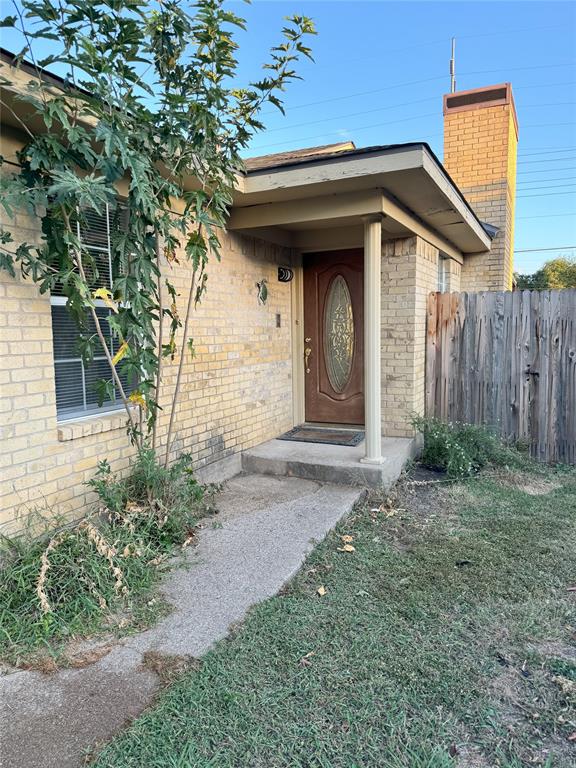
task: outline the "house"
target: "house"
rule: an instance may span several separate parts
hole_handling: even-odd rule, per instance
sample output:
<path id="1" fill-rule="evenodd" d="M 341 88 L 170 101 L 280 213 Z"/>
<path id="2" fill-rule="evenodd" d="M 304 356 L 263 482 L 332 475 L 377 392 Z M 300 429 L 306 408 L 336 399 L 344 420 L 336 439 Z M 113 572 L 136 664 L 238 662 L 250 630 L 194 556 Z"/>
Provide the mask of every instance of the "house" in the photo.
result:
<path id="1" fill-rule="evenodd" d="M 185 362 L 174 450 L 191 452 L 202 479 L 219 480 L 240 471 L 242 455 L 303 423 L 362 426 L 366 437 L 351 460 L 374 480 L 386 465 L 383 452 L 412 450 L 410 414 L 424 412 L 426 300 L 429 291 L 499 290 L 511 288 L 517 133 L 516 115 L 510 84 L 503 84 L 444 96 L 445 146 L 443 165 L 425 142 L 358 148 L 350 142 L 252 158 L 238 182 L 227 233 L 222 234 L 222 262 L 209 265 L 208 291 L 193 318 L 196 357 Z M 0 273 L 0 382 L 1 440 L 0 529 L 9 532 L 22 524 L 22 516 L 37 508 L 81 515 L 93 500 L 84 483 L 94 474 L 98 460 L 108 458 L 114 469 L 126 470 L 133 454 L 126 440 L 124 415 L 112 401 L 99 409 L 91 386 L 105 360 L 86 370 L 75 348 L 75 327 L 68 319 L 63 296 L 40 295 L 34 283 Z M 106 262 L 113 218 L 92 216 L 84 240 Z M 17 162 L 16 153 L 25 140 L 9 109 L 2 112 L 2 155 L 8 164 Z M 6 226 L 23 239 L 39 238 L 38 222 L 20 211 Z M 176 286 L 185 287 L 184 261 L 167 267 Z M 165 365 L 166 386 L 175 383 L 176 363 Z M 288 443 L 293 456 L 306 449 L 306 443 Z M 167 435 L 167 418 L 160 417 L 159 437 Z M 15 75 L 29 80 L 32 71 L 23 66 Z M 3 53 L 2 66 L 10 69 L 10 56 Z M 259 288 L 265 281 L 268 292 L 265 302 Z M 12 110 L 24 110 L 22 103 L 12 100 Z M 3 87 L 3 100 L 10 102 L 10 90 Z"/>

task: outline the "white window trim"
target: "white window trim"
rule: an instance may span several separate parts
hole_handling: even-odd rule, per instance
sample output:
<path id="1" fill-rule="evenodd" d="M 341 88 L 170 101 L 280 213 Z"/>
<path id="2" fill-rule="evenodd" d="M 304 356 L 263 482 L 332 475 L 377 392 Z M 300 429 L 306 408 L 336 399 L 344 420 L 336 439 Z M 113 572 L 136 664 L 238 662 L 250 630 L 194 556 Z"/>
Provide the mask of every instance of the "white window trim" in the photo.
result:
<path id="1" fill-rule="evenodd" d="M 448 266 L 449 258 L 446 256 L 440 253 L 438 257 L 438 266 L 437 289 L 440 292 L 447 292 L 449 289 L 449 275 Z"/>
<path id="2" fill-rule="evenodd" d="M 109 404 L 101 408 L 95 407 L 93 411 L 86 412 L 86 394 L 85 367 L 81 356 L 72 358 L 53 359 L 54 369 L 58 363 L 75 362 L 80 361 L 82 368 L 82 391 L 84 403 L 84 410 L 72 411 L 65 414 L 57 414 L 57 424 L 63 424 L 69 422 L 77 422 L 95 419 L 108 415 L 114 415 L 125 407 L 120 397 L 118 397 L 118 403 L 113 405 Z M 108 248 L 92 245 L 86 246 L 91 250 L 106 253 L 108 257 L 109 276 L 112 277 L 112 258 L 110 244 L 111 240 L 110 221 L 110 206 L 106 203 L 106 231 L 108 243 Z M 67 296 L 54 296 L 50 295 L 50 306 L 65 306 L 68 300 Z M 94 300 L 94 306 L 104 308 L 108 305 L 102 300 Z M 76 222 L 77 236 L 81 241 L 81 230 L 79 221 Z M 100 355 L 93 358 L 97 361 L 107 360 L 106 355 Z"/>

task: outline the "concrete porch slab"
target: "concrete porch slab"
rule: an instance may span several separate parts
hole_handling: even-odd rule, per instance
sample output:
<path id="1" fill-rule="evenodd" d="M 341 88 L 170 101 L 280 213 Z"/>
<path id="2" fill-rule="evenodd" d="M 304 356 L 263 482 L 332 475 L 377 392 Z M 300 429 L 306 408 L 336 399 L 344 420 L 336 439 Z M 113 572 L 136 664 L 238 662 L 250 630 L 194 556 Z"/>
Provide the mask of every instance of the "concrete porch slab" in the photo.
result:
<path id="1" fill-rule="evenodd" d="M 326 482 L 359 487 L 388 488 L 397 480 L 408 460 L 415 457 L 417 453 L 417 438 L 382 438 L 382 465 L 367 464 L 360 462 L 365 454 L 364 442 L 352 447 L 300 442 L 292 442 L 274 439 L 242 452 L 242 468 L 244 472 L 270 475 L 298 477 L 319 482 Z"/>

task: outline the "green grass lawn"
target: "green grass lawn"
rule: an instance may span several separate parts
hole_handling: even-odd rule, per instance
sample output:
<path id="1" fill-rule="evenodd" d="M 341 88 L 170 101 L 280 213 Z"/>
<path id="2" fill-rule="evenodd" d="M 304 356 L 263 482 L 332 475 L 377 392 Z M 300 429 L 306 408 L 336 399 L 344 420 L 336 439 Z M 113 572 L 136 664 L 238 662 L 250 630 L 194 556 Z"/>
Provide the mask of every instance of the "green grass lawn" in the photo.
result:
<path id="1" fill-rule="evenodd" d="M 243 625 L 205 657 L 199 670 L 186 674 L 163 693 L 156 707 L 143 715 L 99 756 L 97 767 L 244 768 L 372 768 L 477 768 L 545 765 L 560 768 L 576 765 L 576 637 L 575 633 L 576 577 L 576 474 L 567 472 L 502 473 L 454 484 L 400 485 L 390 503 L 372 497 L 317 548 L 295 580 L 278 596 L 256 607 Z M 354 552 L 341 552 L 343 536 L 352 536 Z"/>

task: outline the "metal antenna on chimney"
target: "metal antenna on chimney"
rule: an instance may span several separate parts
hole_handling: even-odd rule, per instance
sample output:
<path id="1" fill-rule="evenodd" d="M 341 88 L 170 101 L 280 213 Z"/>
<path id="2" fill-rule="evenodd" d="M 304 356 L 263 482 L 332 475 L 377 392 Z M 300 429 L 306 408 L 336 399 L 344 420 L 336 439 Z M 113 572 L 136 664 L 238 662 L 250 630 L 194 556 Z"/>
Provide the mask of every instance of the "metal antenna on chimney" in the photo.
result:
<path id="1" fill-rule="evenodd" d="M 456 41 L 455 37 L 451 37 L 451 53 L 450 66 L 451 88 L 451 93 L 454 93 L 456 89 L 455 66 L 455 47 Z"/>

